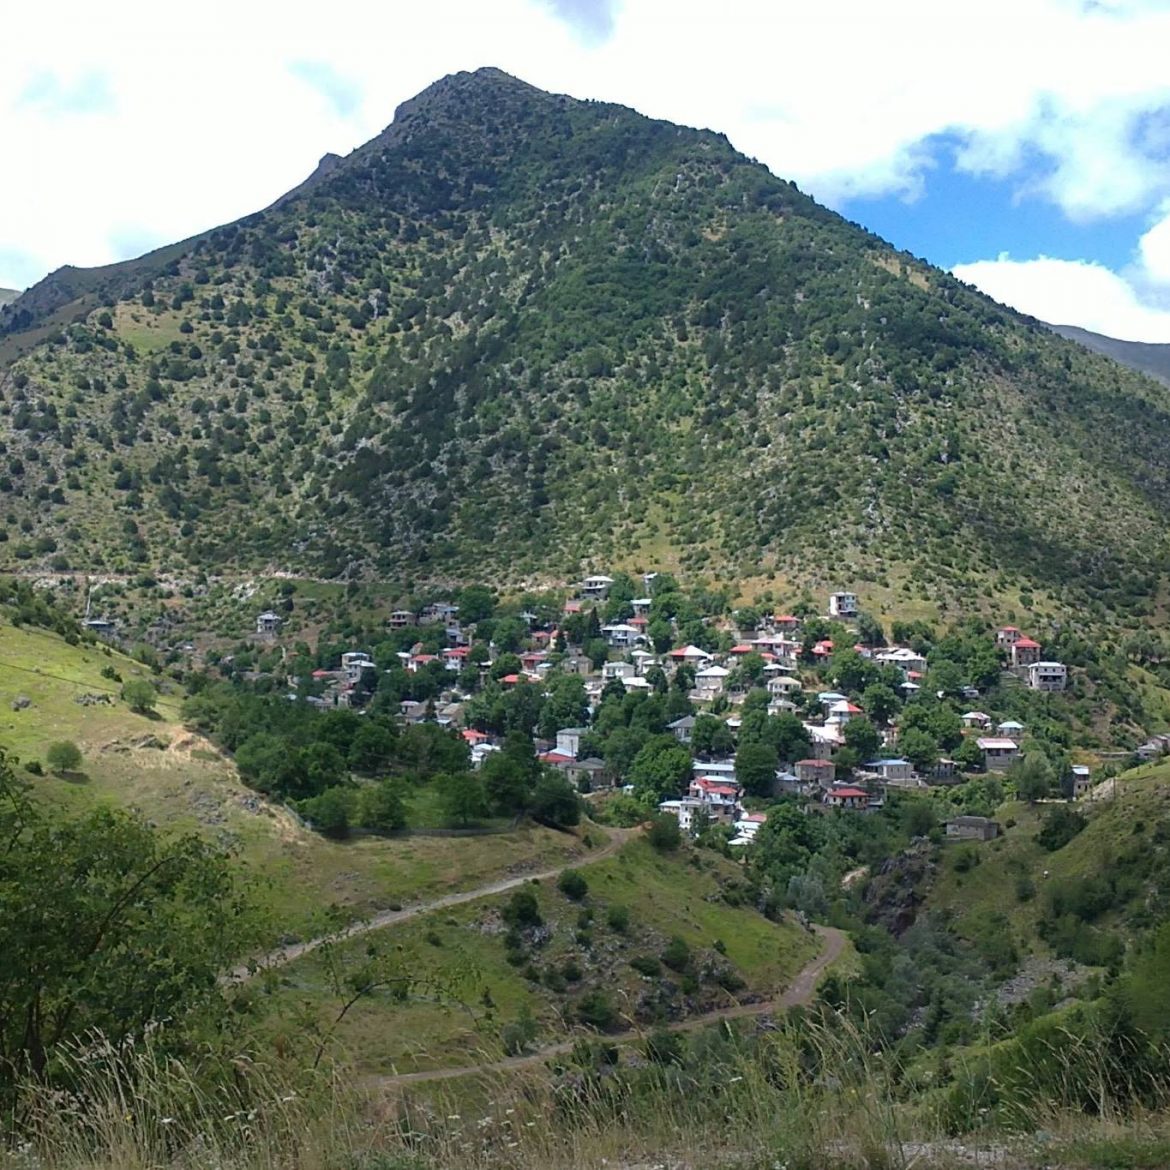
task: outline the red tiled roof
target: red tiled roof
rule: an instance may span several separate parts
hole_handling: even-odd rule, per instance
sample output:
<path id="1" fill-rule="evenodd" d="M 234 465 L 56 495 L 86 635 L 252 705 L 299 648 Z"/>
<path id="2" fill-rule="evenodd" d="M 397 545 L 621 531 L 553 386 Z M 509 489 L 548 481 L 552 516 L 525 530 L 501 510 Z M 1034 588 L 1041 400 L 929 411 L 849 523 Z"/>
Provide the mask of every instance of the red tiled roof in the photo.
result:
<path id="1" fill-rule="evenodd" d="M 1006 626 L 1000 627 L 999 632 L 1003 633 L 1010 632 L 1019 632 L 1018 628 L 1013 626 Z"/>
<path id="2" fill-rule="evenodd" d="M 752 652 L 754 648 L 748 644 L 737 644 L 731 648 L 729 652 L 732 654 L 746 654 Z"/>
<path id="3" fill-rule="evenodd" d="M 849 798 L 868 798 L 868 793 L 858 788 L 850 787 L 832 789 L 829 794 L 830 797 Z"/>
<path id="4" fill-rule="evenodd" d="M 519 683 L 521 679 L 520 675 L 513 673 L 502 677 L 499 681 L 504 684 L 513 685 Z"/>
<path id="5" fill-rule="evenodd" d="M 811 759 L 806 759 L 797 762 L 797 766 L 831 767 L 835 766 L 830 762 L 832 761 Z"/>
<path id="6" fill-rule="evenodd" d="M 546 763 L 554 764 L 572 762 L 574 757 L 565 753 L 559 752 L 554 750 L 541 754 L 538 759 Z"/>
<path id="7" fill-rule="evenodd" d="M 475 729 L 468 729 L 462 732 L 462 736 L 468 743 L 479 742 L 489 739 L 488 735 Z"/>
<path id="8" fill-rule="evenodd" d="M 1018 648 L 1035 649 L 1040 649 L 1040 644 L 1034 640 L 1025 636 L 1018 639 L 1014 645 Z"/>

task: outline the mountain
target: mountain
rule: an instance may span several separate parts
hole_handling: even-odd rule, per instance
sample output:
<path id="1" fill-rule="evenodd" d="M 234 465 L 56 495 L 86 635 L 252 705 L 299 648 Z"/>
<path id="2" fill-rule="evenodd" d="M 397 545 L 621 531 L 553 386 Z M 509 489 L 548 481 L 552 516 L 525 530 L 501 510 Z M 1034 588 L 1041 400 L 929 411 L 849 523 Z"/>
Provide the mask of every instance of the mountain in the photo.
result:
<path id="1" fill-rule="evenodd" d="M 1170 386 L 1170 344 L 1136 342 L 1120 340 L 1073 326 L 1053 325 L 1052 329 L 1059 335 L 1082 345 L 1096 353 L 1102 354 L 1129 368 L 1146 374 Z"/>
<path id="2" fill-rule="evenodd" d="M 20 294 L 18 290 L 0 288 L 0 308 L 8 304 L 17 298 Z"/>
<path id="3" fill-rule="evenodd" d="M 652 120 L 622 107 L 545 93 L 491 68 L 445 78 L 402 106 L 384 133 L 343 159 L 328 156 L 309 181 L 264 211 L 123 265 L 54 273 L 0 312 L 4 530 L 0 556 L 10 566 L 288 571 L 414 581 L 476 576 L 504 583 L 564 578 L 593 563 L 668 567 L 693 575 L 809 584 L 843 579 L 916 589 L 975 606 L 987 597 L 1047 596 L 1082 613 L 1148 607 L 1165 574 L 1165 512 L 1170 495 L 1170 390 L 1091 354 L 835 215 L 733 149 L 723 135 Z"/>

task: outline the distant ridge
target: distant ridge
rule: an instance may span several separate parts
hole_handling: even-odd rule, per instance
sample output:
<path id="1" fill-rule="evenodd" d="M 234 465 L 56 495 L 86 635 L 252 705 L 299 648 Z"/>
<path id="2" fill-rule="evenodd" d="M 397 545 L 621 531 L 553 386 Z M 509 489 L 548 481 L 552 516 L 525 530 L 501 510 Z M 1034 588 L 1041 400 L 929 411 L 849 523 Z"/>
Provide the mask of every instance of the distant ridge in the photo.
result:
<path id="1" fill-rule="evenodd" d="M 10 303 L 16 299 L 20 294 L 19 290 L 0 288 L 0 306 Z"/>
<path id="2" fill-rule="evenodd" d="M 1111 358 L 1126 367 L 1151 376 L 1166 385 L 1170 385 L 1170 343 L 1148 343 L 1127 341 L 1113 338 L 1077 327 L 1065 325 L 1051 325 L 1052 330 L 1064 338 L 1078 343 L 1095 352 Z"/>

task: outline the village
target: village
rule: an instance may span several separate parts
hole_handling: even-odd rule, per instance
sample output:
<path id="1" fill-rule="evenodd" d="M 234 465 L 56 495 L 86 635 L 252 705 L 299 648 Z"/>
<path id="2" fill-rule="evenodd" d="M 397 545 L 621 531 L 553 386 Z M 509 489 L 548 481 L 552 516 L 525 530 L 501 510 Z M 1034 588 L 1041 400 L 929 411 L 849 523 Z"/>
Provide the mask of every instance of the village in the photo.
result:
<path id="1" fill-rule="evenodd" d="M 723 826 L 730 847 L 748 847 L 767 818 L 763 805 L 790 796 L 814 813 L 838 809 L 866 812 L 882 808 L 891 792 L 958 786 L 974 776 L 1010 777 L 1027 750 L 1029 727 L 1017 718 L 997 718 L 979 708 L 988 690 L 1058 697 L 1073 684 L 1067 665 L 1044 657 L 1042 645 L 1011 624 L 998 627 L 982 649 L 994 657 L 976 681 L 920 643 L 879 645 L 870 621 L 862 638 L 858 596 L 845 590 L 829 593 L 822 612 L 747 614 L 752 626 L 730 619 L 703 625 L 707 648 L 680 639 L 678 627 L 655 606 L 657 573 L 634 579 L 645 595 L 629 597 L 630 581 L 595 573 L 578 582 L 557 616 L 522 611 L 523 635 L 512 650 L 478 638 L 476 622 L 463 621 L 454 600 L 395 610 L 386 619 L 387 632 L 404 646 L 393 654 L 405 675 L 439 679 L 428 698 L 401 698 L 396 713 L 404 724 L 433 723 L 463 737 L 474 768 L 502 747 L 502 730 L 477 717 L 476 692 L 508 693 L 524 687 L 543 695 L 551 679 L 566 675 L 580 680 L 584 719 L 534 736 L 537 758 L 592 802 L 636 790 L 595 722 L 606 698 L 669 696 L 669 713 L 655 729 L 689 753 L 689 765 L 674 790 L 659 791 L 653 803 L 688 835 Z M 378 690 L 380 677 L 388 673 L 385 656 L 356 648 L 312 672 L 307 695 L 302 680 L 290 677 L 289 700 L 303 699 L 318 709 L 362 708 Z M 771 738 L 759 728 L 785 727 L 784 742 L 749 781 L 741 728 L 751 721 L 754 742 Z M 1088 763 L 1063 762 L 1053 791 L 1074 800 L 1088 797 L 1095 781 Z M 989 817 L 957 814 L 944 825 L 948 839 L 991 839 L 1000 827 Z M 270 644 L 281 635 L 282 617 L 269 609 L 256 617 L 255 638 Z M 1147 756 L 1166 749 L 1163 740 L 1144 745 Z M 921 714 L 936 720 L 927 735 Z"/>

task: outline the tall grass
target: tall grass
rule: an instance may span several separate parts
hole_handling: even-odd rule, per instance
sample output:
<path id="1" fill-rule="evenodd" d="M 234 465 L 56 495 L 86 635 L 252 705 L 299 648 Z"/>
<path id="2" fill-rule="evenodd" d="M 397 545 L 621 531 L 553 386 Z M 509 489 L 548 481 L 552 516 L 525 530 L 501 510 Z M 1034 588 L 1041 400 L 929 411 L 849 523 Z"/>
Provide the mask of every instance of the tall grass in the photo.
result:
<path id="1" fill-rule="evenodd" d="M 741 1032 L 726 1025 L 695 1034 L 683 1050 L 651 1042 L 620 1053 L 602 1041 L 583 1042 L 570 1056 L 521 1068 L 489 1070 L 457 1080 L 416 1083 L 376 1077 L 359 1083 L 327 1068 L 312 1074 L 238 1058 L 227 1071 L 175 1060 L 149 1039 L 126 1054 L 110 1051 L 99 1038 L 66 1054 L 62 1070 L 70 1090 L 29 1087 L 20 1132 L 0 1159 L 0 1170 L 486 1170 L 622 1170 L 654 1166 L 749 1170 L 921 1170 L 962 1165 L 1002 1165 L 1013 1142 L 1015 1165 L 1050 1164 L 1060 1150 L 1067 1166 L 1108 1163 L 1101 1151 L 1124 1151 L 1122 1165 L 1145 1166 L 1170 1149 L 1170 1129 L 1165 1103 L 1123 1116 L 1115 1104 L 1089 1114 L 1074 1096 L 1039 1094 L 1025 1116 L 1021 1102 L 1012 1123 L 1026 1138 L 1007 1137 L 994 1110 L 981 1115 L 981 1134 L 948 1135 L 939 1095 L 922 1100 L 912 1087 L 918 1083 L 842 1021 L 805 1022 L 775 1030 Z M 1113 1070 L 1084 1073 L 1093 1053 L 1081 1046 L 1063 1053 L 1083 1083 Z"/>

